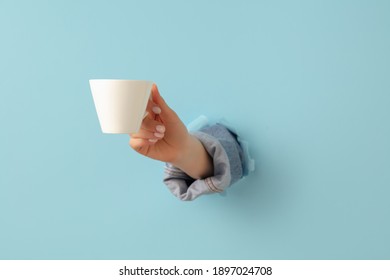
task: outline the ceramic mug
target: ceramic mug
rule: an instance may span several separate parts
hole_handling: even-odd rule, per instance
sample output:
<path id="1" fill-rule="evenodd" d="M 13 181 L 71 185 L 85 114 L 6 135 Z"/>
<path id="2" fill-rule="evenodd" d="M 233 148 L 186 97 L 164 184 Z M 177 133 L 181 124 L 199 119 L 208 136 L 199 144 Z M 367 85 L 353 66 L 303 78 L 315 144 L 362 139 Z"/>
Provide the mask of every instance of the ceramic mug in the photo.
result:
<path id="1" fill-rule="evenodd" d="M 101 79 L 91 79 L 89 81 L 92 94 L 100 125 L 103 133 L 126 134 L 138 132 L 140 128 L 143 118 L 147 115 L 146 108 L 150 97 L 153 81 L 137 80 Z"/>

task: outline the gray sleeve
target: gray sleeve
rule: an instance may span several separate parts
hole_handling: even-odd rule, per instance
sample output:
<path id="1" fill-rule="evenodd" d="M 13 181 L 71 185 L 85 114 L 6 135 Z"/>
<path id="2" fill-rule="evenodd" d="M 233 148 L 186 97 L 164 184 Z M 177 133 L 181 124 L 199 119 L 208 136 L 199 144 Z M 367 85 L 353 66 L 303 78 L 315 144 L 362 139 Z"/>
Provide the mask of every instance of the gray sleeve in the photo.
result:
<path id="1" fill-rule="evenodd" d="M 243 151 L 237 140 L 237 136 L 221 124 L 216 124 L 192 133 L 196 137 L 199 139 L 212 159 L 214 167 L 214 172 L 213 176 L 203 179 L 195 180 L 179 169 L 170 164 L 166 164 L 164 182 L 172 193 L 180 199 L 187 201 L 193 200 L 199 196 L 204 194 L 221 193 L 228 187 L 240 179 L 243 175 L 243 162 L 244 160 Z"/>

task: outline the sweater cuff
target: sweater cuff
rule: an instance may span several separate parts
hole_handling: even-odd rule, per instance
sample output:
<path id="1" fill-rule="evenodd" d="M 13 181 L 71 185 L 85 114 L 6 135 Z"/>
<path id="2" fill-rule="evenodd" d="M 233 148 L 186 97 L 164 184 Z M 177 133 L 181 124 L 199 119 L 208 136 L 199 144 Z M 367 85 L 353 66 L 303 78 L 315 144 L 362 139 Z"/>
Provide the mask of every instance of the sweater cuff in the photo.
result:
<path id="1" fill-rule="evenodd" d="M 237 136 L 221 124 L 217 124 L 192 133 L 196 138 L 200 140 L 213 161 L 214 173 L 211 177 L 195 180 L 178 168 L 170 164 L 166 163 L 164 182 L 172 193 L 181 200 L 190 201 L 203 194 L 220 193 L 235 182 L 239 180 L 243 175 L 243 151 L 237 140 Z"/>

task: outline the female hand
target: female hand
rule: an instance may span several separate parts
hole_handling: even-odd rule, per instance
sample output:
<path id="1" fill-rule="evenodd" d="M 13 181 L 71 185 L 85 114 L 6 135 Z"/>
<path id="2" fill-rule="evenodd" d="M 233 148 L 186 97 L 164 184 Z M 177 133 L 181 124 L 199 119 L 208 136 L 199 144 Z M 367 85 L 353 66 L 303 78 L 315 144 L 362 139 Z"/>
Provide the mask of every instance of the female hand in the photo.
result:
<path id="1" fill-rule="evenodd" d="M 147 108 L 148 115 L 143 120 L 139 133 L 130 134 L 131 139 L 129 143 L 132 148 L 139 153 L 150 158 L 170 163 L 179 168 L 192 177 L 196 179 L 212 175 L 213 169 L 212 161 L 210 157 L 199 140 L 195 137 L 189 134 L 184 124 L 173 110 L 169 107 L 161 96 L 155 83 L 152 88 L 152 100 L 149 100 Z"/>

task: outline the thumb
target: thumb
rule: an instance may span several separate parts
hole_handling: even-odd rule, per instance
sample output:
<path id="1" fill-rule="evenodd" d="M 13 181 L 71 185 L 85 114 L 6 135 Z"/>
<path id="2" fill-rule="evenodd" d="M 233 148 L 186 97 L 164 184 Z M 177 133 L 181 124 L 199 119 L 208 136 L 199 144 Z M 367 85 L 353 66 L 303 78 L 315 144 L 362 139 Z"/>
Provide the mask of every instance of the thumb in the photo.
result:
<path id="1" fill-rule="evenodd" d="M 163 121 L 176 121 L 178 118 L 177 114 L 169 107 L 163 98 L 160 94 L 156 84 L 153 84 L 152 89 L 152 96 L 153 102 L 157 104 L 161 109 L 161 112 L 160 117 L 161 117 Z"/>

